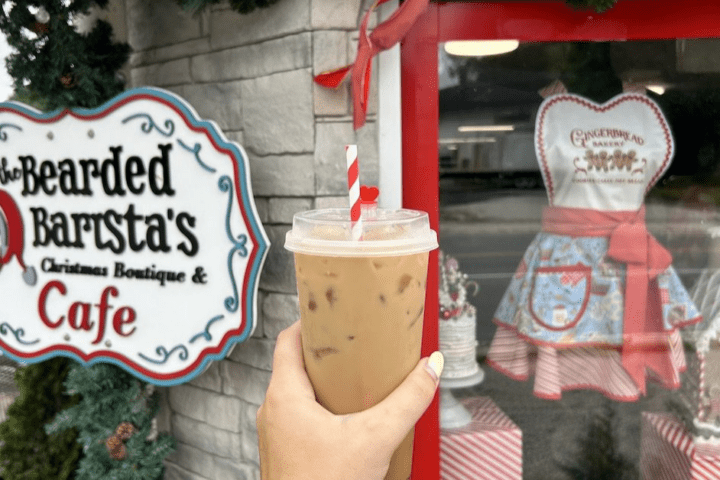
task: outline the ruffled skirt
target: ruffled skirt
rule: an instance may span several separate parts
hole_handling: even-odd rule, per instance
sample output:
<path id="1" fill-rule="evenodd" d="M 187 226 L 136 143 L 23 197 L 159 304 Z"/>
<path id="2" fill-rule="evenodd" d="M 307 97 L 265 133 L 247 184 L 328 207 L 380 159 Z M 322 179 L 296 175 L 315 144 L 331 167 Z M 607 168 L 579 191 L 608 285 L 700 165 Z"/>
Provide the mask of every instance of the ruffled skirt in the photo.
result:
<path id="1" fill-rule="evenodd" d="M 639 398 L 641 391 L 623 367 L 621 353 L 623 342 L 623 320 L 625 301 L 625 265 L 607 257 L 608 240 L 604 237 L 573 237 L 540 232 L 528 248 L 495 314 L 498 329 L 488 354 L 488 364 L 512 378 L 525 380 L 535 375 L 534 394 L 542 398 L 559 399 L 564 389 L 590 389 L 599 391 L 610 398 L 623 401 L 633 401 Z M 686 367 L 681 338 L 677 328 L 701 320 L 698 311 L 674 269 L 670 267 L 656 276 L 658 298 L 651 299 L 660 318 L 660 329 L 653 340 L 660 348 L 649 349 L 646 354 L 662 356 L 672 371 L 661 376 L 648 370 L 648 377 L 671 389 L 678 388 L 680 374 Z"/>

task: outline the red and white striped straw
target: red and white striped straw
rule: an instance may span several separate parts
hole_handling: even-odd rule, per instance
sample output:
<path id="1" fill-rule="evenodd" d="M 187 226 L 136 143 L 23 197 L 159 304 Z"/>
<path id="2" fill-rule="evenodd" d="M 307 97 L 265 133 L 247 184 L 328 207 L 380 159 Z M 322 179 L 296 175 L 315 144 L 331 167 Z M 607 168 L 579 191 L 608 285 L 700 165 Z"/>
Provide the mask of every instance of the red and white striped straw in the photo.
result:
<path id="1" fill-rule="evenodd" d="M 360 199 L 359 171 L 357 145 L 346 145 L 346 154 L 348 181 L 349 202 L 351 222 L 351 230 L 352 240 L 361 240 L 362 232 L 361 204 Z"/>

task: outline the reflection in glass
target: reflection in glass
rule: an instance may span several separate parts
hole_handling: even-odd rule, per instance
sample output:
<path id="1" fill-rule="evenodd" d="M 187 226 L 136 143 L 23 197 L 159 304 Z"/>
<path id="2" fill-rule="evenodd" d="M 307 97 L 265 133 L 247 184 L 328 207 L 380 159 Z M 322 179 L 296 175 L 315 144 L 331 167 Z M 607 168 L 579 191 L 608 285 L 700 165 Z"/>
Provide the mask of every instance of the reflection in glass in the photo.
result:
<path id="1" fill-rule="evenodd" d="M 657 417 L 641 416 L 640 411 L 668 410 L 696 435 L 720 435 L 720 367 L 713 371 L 703 359 L 718 357 L 720 317 L 720 210 L 719 140 L 720 98 L 720 43 L 716 40 L 670 40 L 640 42 L 528 43 L 507 54 L 480 58 L 451 56 L 440 46 L 439 82 L 440 110 L 439 139 L 441 246 L 479 286 L 478 296 L 468 299 L 477 309 L 478 356 L 484 361 L 497 328 L 493 320 L 507 298 L 511 282 L 526 280 L 528 326 L 549 326 L 548 333 L 572 329 L 588 309 L 605 310 L 599 318 L 624 318 L 628 263 L 606 260 L 607 238 L 602 236 L 579 239 L 563 234 L 564 242 L 536 236 L 543 227 L 543 210 L 550 205 L 547 185 L 536 154 L 535 135 L 538 111 L 549 86 L 560 83 L 569 91 L 600 105 L 624 91 L 641 93 L 660 107 L 675 143 L 672 164 L 635 173 L 651 189 L 640 191 L 640 204 L 632 205 L 631 183 L 605 196 L 629 212 L 644 204 L 647 230 L 672 257 L 672 273 L 657 281 L 663 331 L 690 321 L 700 312 L 704 321 L 683 331 L 688 367 L 680 390 L 664 390 L 648 382 L 647 397 L 631 394 L 627 399 L 639 399 L 632 409 L 619 409 L 616 402 L 593 392 L 575 392 L 550 406 L 536 399 L 538 378 L 531 376 L 542 346 L 517 357 L 528 362 L 526 373 L 534 380 L 519 383 L 491 371 L 483 384 L 472 389 L 472 396 L 490 395 L 524 432 L 523 461 L 526 478 L 575 478 L 605 471 L 610 478 L 638 478 L 640 470 L 647 472 L 639 453 L 641 421 L 652 429 Z M 583 168 L 597 177 L 622 172 L 630 177 L 642 165 L 626 143 L 615 156 L 615 145 L 587 147 L 570 169 Z M 585 333 L 616 335 L 620 344 L 626 340 L 622 329 L 613 331 L 606 322 L 597 322 Z M 549 257 L 532 275 L 523 276 L 523 259 L 528 268 L 528 245 L 533 255 Z M 529 295 L 536 289 L 555 290 L 555 295 L 533 302 Z M 678 336 L 672 346 L 677 362 L 685 361 Z M 576 302 L 584 298 L 617 297 L 615 302 Z M 562 247 L 574 252 L 576 262 L 560 259 Z M 555 261 L 569 265 L 582 264 L 574 269 L 553 271 Z M 598 209 L 596 205 L 572 202 L 564 207 Z M 682 367 L 678 362 L 669 378 L 679 374 Z M 559 382 L 579 383 L 579 379 L 558 378 Z M 680 377 L 664 386 L 680 387 Z M 699 387 L 699 371 L 704 371 L 704 386 Z M 554 342 L 569 341 L 560 332 Z"/>

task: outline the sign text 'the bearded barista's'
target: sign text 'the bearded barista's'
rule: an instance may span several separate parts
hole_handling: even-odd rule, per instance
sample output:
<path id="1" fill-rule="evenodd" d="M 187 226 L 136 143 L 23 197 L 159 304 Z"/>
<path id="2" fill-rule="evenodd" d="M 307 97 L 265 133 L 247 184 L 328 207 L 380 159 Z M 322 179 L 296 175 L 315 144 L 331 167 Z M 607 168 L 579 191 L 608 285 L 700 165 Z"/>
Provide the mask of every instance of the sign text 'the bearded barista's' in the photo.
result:
<path id="1" fill-rule="evenodd" d="M 162 213 L 152 212 L 141 212 L 131 202 L 124 211 L 109 210 L 98 212 L 52 212 L 43 207 L 29 207 L 33 221 L 33 247 L 42 247 L 51 244 L 60 247 L 84 249 L 87 243 L 94 243 L 99 250 L 108 249 L 117 255 L 128 249 L 137 252 L 147 249 L 153 252 L 170 253 L 174 248 L 190 257 L 198 252 L 198 241 L 192 230 L 196 221 L 195 217 L 186 212 L 175 212 L 171 208 Z M 0 185 L 15 181 L 23 181 L 22 196 L 31 196 L 40 194 L 91 197 L 99 190 L 109 197 L 136 196 L 148 192 L 158 197 L 175 195 L 170 167 L 171 144 L 158 144 L 159 154 L 147 160 L 134 155 L 124 158 L 122 146 L 109 147 L 109 157 L 103 160 L 67 158 L 57 162 L 48 159 L 40 161 L 32 155 L 18 156 L 19 167 L 8 168 L 7 159 L 3 157 L 0 166 Z M 180 242 L 172 246 L 168 240 L 168 228 L 174 228 L 185 238 Z"/>

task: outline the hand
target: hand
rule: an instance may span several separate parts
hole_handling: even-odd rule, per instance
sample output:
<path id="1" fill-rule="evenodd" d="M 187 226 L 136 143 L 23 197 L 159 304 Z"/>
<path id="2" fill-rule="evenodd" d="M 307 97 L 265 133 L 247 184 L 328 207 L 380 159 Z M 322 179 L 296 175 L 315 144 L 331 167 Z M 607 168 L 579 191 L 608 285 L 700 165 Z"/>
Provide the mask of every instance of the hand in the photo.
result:
<path id="1" fill-rule="evenodd" d="M 392 454 L 432 402 L 443 365 L 442 355 L 438 352 L 427 358 L 423 358 L 398 388 L 381 402 L 367 410 L 353 414 L 339 415 L 332 414 L 317 402 L 304 366 L 301 344 L 300 325 L 299 321 L 278 335 L 273 362 L 273 372 L 264 402 L 257 414 L 257 420 L 262 480 L 382 480 L 388 470 Z"/>

